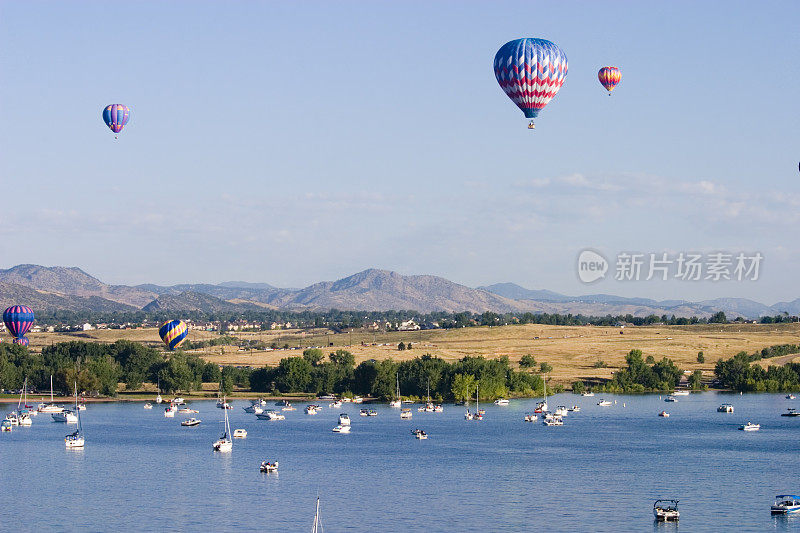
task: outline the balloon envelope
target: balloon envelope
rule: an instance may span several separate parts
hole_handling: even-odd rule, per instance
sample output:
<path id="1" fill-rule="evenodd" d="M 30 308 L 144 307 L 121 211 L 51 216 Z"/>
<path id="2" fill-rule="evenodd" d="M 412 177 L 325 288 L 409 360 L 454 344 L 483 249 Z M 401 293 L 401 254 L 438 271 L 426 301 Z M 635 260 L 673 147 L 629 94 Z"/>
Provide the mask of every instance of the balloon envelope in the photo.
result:
<path id="1" fill-rule="evenodd" d="M 535 38 L 523 38 L 511 41 L 502 46 L 495 56 L 494 69 L 497 80 L 500 86 L 507 95 L 523 112 L 526 118 L 536 118 L 541 109 L 545 107 L 563 85 L 568 68 L 567 58 L 564 52 L 555 44 L 547 40 Z"/>
<path id="2" fill-rule="evenodd" d="M 130 111 L 128 107 L 122 104 L 112 104 L 105 107 L 103 111 L 103 119 L 107 126 L 115 133 L 119 133 L 127 123 L 130 117 Z"/>
<path id="3" fill-rule="evenodd" d="M 159 330 L 159 335 L 169 350 L 174 350 L 184 342 L 188 335 L 188 327 L 182 320 L 173 320 L 164 323 Z"/>
<path id="4" fill-rule="evenodd" d="M 19 305 L 15 305 L 6 309 L 3 314 L 3 320 L 8 331 L 16 338 L 22 338 L 30 329 L 34 320 L 34 312 L 30 307 Z"/>
<path id="5" fill-rule="evenodd" d="M 598 73 L 598 79 L 605 89 L 610 93 L 621 80 L 621 73 L 618 67 L 608 66 L 600 69 Z"/>

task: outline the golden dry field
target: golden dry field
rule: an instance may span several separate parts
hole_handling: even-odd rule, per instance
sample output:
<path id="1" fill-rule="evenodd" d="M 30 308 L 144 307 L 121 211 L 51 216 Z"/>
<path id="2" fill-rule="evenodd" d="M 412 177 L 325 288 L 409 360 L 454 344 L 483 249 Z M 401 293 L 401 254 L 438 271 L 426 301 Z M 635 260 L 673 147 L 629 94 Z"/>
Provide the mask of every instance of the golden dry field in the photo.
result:
<path id="1" fill-rule="evenodd" d="M 566 383 L 583 378 L 610 378 L 614 369 L 624 365 L 625 355 L 635 347 L 656 358 L 669 357 L 685 370 L 701 369 L 709 375 L 717 358 L 729 358 L 741 350 L 752 352 L 771 345 L 800 342 L 800 324 L 728 324 L 717 325 L 618 327 L 522 325 L 405 332 L 378 333 L 358 331 L 336 334 L 323 329 L 312 331 L 289 330 L 230 334 L 239 339 L 275 343 L 297 348 L 262 351 L 240 349 L 234 346 L 219 346 L 189 352 L 219 364 L 252 366 L 275 365 L 284 357 L 299 356 L 303 348 L 316 345 L 327 351 L 345 347 L 354 354 L 357 362 L 369 359 L 409 359 L 427 353 L 449 360 L 455 360 L 467 355 L 492 357 L 507 356 L 515 363 L 525 354 L 532 354 L 538 362 L 548 362 L 553 366 L 552 379 L 556 382 Z M 122 338 L 162 347 L 156 328 L 129 330 L 95 330 L 75 334 L 41 333 L 29 335 L 33 350 L 57 342 L 76 340 L 109 342 Z M 215 338 L 219 334 L 211 332 L 192 331 L 189 338 L 195 341 Z M 400 341 L 413 344 L 413 350 L 399 351 L 396 346 Z M 696 363 L 697 351 L 704 351 L 706 363 Z M 800 361 L 800 356 L 781 358 L 780 364 L 792 360 Z M 596 361 L 604 361 L 609 367 L 594 368 Z"/>

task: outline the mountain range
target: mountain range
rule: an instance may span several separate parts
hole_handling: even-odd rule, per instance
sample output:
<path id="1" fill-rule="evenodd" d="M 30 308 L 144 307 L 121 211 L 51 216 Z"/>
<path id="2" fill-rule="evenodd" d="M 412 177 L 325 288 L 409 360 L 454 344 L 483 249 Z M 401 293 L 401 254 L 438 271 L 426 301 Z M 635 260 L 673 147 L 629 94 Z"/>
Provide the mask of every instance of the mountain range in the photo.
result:
<path id="1" fill-rule="evenodd" d="M 529 290 L 513 283 L 500 283 L 473 289 L 436 276 L 426 275 L 408 276 L 385 270 L 369 269 L 335 281 L 319 282 L 304 288 L 279 288 L 266 283 L 228 282 L 217 284 L 183 284 L 168 286 L 146 284 L 134 286 L 106 284 L 76 267 L 48 267 L 26 264 L 0 271 L 0 305 L 26 304 L 38 310 L 107 311 L 238 311 L 266 309 L 325 311 L 329 309 L 374 311 L 395 310 L 412 310 L 420 312 L 520 312 L 575 314 L 594 316 L 623 315 L 645 316 L 650 314 L 707 317 L 721 310 L 730 318 L 742 316 L 750 319 L 783 313 L 800 314 L 800 298 L 790 302 L 781 302 L 770 306 L 744 298 L 724 298 L 694 302 L 682 300 L 657 300 L 600 294 L 569 296 L 546 290 Z"/>

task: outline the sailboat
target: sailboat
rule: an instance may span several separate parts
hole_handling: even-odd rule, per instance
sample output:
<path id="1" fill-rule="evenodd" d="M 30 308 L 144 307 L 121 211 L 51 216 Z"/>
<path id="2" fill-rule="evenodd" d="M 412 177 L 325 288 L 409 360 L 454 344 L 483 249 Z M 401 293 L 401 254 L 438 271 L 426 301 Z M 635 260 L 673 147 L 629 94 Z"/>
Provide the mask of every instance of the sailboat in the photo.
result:
<path id="1" fill-rule="evenodd" d="M 51 389 L 50 392 L 51 400 L 49 404 L 42 403 L 39 405 L 37 410 L 41 413 L 59 413 L 63 411 L 63 407 L 59 406 L 54 403 L 53 388 L 53 377 L 51 373 L 50 380 Z"/>
<path id="2" fill-rule="evenodd" d="M 228 415 L 228 410 L 223 408 L 224 416 L 224 432 L 216 442 L 212 445 L 213 451 L 228 452 L 232 451 L 232 445 L 231 432 Z M 223 396 L 223 402 L 225 401 Z"/>
<path id="3" fill-rule="evenodd" d="M 20 399 L 18 403 L 17 411 L 16 412 L 19 426 L 32 426 L 32 417 L 27 404 L 27 377 L 24 382 L 23 389 L 20 395 Z M 23 400 L 23 395 L 25 399 Z"/>
<path id="4" fill-rule="evenodd" d="M 318 495 L 316 503 L 316 510 L 313 524 L 312 529 L 312 533 L 321 533 L 323 530 L 322 524 L 320 520 L 319 510 L 320 499 Z"/>
<path id="5" fill-rule="evenodd" d="M 402 406 L 402 402 L 400 394 L 399 379 L 399 374 L 397 374 L 396 377 L 397 381 L 396 388 L 396 399 L 390 402 L 390 407 L 395 408 L 399 408 Z"/>
<path id="6" fill-rule="evenodd" d="M 546 374 L 545 376 L 544 381 L 544 397 L 543 401 L 538 403 L 536 409 L 533 411 L 536 413 L 542 413 L 548 411 L 547 396 Z"/>
<path id="7" fill-rule="evenodd" d="M 157 404 L 161 404 L 163 401 L 163 399 L 160 394 L 160 378 L 158 378 L 157 381 L 157 385 L 158 391 L 156 400 L 155 400 Z"/>
<path id="8" fill-rule="evenodd" d="M 476 420 L 482 420 L 485 413 L 485 411 L 480 409 L 479 406 L 479 386 L 477 382 L 476 384 L 476 412 L 474 416 L 475 421 Z"/>
<path id="9" fill-rule="evenodd" d="M 65 446 L 69 449 L 84 449 L 84 436 L 82 430 L 80 415 L 80 409 L 78 409 L 78 404 L 77 385 L 75 381 L 75 411 L 77 414 L 77 428 L 75 432 L 66 436 L 65 437 Z"/>

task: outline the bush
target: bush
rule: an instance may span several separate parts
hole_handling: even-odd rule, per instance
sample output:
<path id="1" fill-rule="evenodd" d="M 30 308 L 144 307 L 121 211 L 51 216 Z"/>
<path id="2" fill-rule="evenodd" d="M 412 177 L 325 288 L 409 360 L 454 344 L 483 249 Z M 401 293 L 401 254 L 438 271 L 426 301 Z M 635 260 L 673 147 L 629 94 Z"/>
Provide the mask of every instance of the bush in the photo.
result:
<path id="1" fill-rule="evenodd" d="M 521 357 L 519 364 L 520 368 L 532 368 L 536 366 L 536 362 L 534 357 L 530 354 L 526 354 Z"/>
<path id="2" fill-rule="evenodd" d="M 581 394 L 586 391 L 586 387 L 584 382 L 582 381 L 577 381 L 572 383 L 572 392 L 575 394 Z"/>
<path id="3" fill-rule="evenodd" d="M 705 363 L 705 359 L 703 351 L 699 351 L 697 355 L 697 362 L 701 364 Z"/>
<path id="4" fill-rule="evenodd" d="M 608 365 L 603 361 L 601 360 L 599 360 L 594 363 L 594 368 L 607 368 Z"/>

